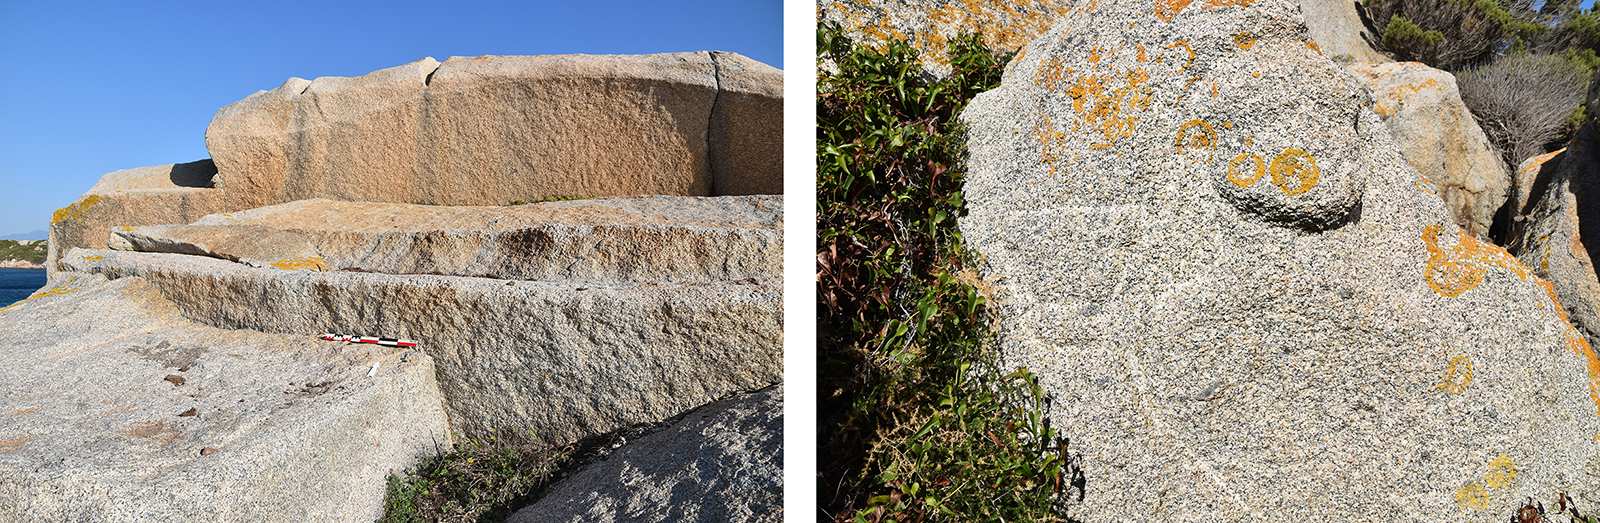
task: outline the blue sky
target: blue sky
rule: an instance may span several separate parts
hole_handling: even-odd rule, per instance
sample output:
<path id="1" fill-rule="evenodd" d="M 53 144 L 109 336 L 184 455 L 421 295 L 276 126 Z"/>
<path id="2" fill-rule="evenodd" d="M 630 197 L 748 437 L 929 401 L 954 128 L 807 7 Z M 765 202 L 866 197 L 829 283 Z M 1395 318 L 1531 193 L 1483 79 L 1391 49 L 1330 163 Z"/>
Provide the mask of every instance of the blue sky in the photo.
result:
<path id="1" fill-rule="evenodd" d="M 296 2 L 39 2 L 0 0 L 0 49 L 8 59 L 0 93 L 0 236 L 47 228 L 51 212 L 74 201 L 108 171 L 205 159 L 204 132 L 216 110 L 260 90 L 275 88 L 289 77 L 356 76 L 430 56 L 442 61 L 451 56 L 567 54 L 631 54 L 709 50 L 737 52 L 782 69 L 782 0 L 587 2 Z"/>

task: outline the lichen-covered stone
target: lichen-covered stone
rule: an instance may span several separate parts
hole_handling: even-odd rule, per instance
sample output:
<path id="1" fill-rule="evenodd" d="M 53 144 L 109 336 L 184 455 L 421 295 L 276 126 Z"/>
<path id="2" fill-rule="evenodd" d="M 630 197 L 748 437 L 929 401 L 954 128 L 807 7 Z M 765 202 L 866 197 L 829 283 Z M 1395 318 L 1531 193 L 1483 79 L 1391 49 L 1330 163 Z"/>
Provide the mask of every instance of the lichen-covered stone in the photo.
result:
<path id="1" fill-rule="evenodd" d="M 861 44 L 881 50 L 889 41 L 904 41 L 919 51 L 919 61 L 926 77 L 944 77 L 950 73 L 946 46 L 950 40 L 963 33 L 979 34 L 989 49 L 1002 53 L 1015 52 L 1036 36 L 1045 32 L 1060 17 L 1072 10 L 1078 2 L 1067 0 L 1002 1 L 998 0 L 937 0 L 915 1 L 871 0 L 818 0 L 817 16 L 820 21 L 836 22 Z"/>
<path id="2" fill-rule="evenodd" d="M 56 262 L 61 254 L 78 247 L 104 249 L 114 227 L 182 223 L 190 223 L 208 214 L 225 211 L 220 191 L 212 187 L 212 177 L 217 172 L 212 160 L 202 160 L 194 162 L 147 167 L 117 171 L 104 175 L 97 184 L 70 205 L 59 209 L 52 216 L 49 233 L 49 255 L 44 267 L 53 274 L 57 269 Z"/>
<path id="3" fill-rule="evenodd" d="M 1600 253 L 1600 241 L 1590 239 L 1600 237 L 1600 187 L 1595 175 L 1600 169 L 1600 117 L 1592 113 L 1563 151 L 1537 156 L 1525 161 L 1518 174 L 1519 184 L 1527 187 L 1525 199 L 1528 208 L 1513 220 L 1506 247 L 1540 276 L 1549 280 L 1566 308 L 1572 323 L 1584 331 L 1591 341 L 1600 341 L 1600 281 L 1597 276 L 1594 260 Z M 1600 74 L 1591 84 L 1586 102 L 1590 107 L 1600 107 Z"/>
<path id="4" fill-rule="evenodd" d="M 142 277 L 191 321 L 218 327 L 310 336 L 331 333 L 413 339 L 433 360 L 452 428 L 470 436 L 505 435 L 557 446 L 630 425 L 664 419 L 730 394 L 782 381 L 782 285 L 772 281 L 697 283 L 553 281 L 532 282 L 446 276 L 419 276 L 258 268 L 202 256 L 77 249 L 61 261 L 70 270 L 117 278 Z"/>
<path id="5" fill-rule="evenodd" d="M 1055 400 L 1047 415 L 1083 458 L 1087 494 L 1069 513 L 1086 521 L 1366 520 L 1378 516 L 1400 520 L 1504 521 L 1530 497 L 1549 505 L 1563 492 L 1587 504 L 1600 503 L 1600 452 L 1600 359 L 1564 316 L 1551 288 L 1506 252 L 1459 231 L 1451 214 L 1401 154 L 1363 86 L 1315 48 L 1296 6 L 1284 0 L 1105 0 L 1068 17 L 1034 41 L 1009 65 L 1001 86 L 978 96 L 961 116 L 969 125 L 968 214 L 959 220 L 965 240 L 985 261 L 981 275 L 991 283 L 1000 318 L 999 347 L 1007 366 L 1028 366 Z"/>
<path id="6" fill-rule="evenodd" d="M 402 274 L 434 274 L 528 280 L 703 282 L 782 278 L 782 196 L 696 197 L 656 196 L 637 198 L 607 198 L 544 203 L 507 207 L 457 207 L 320 200 L 305 200 L 234 213 L 210 215 L 192 224 L 114 229 L 111 248 L 118 250 L 206 255 L 260 267 L 279 267 L 305 259 L 299 268 Z"/>
<path id="7" fill-rule="evenodd" d="M 1351 62 L 1388 63 L 1394 61 L 1374 47 L 1381 41 L 1382 27 L 1370 27 L 1364 17 L 1362 4 L 1353 0 L 1297 0 L 1312 39 L 1318 44 L 1317 49 L 1320 53 L 1339 62 Z M 1379 23 L 1387 24 L 1386 20 Z"/>
<path id="8" fill-rule="evenodd" d="M 777 523 L 783 520 L 783 398 L 781 386 L 719 400 L 686 414 L 669 426 L 625 444 L 604 461 L 593 463 L 552 487 L 538 502 L 508 518 L 508 523 L 606 523 L 629 522 Z"/>
<path id="9" fill-rule="evenodd" d="M 1415 62 L 1377 64 L 1357 62 L 1346 68 L 1373 91 L 1375 100 L 1372 107 L 1389 129 L 1407 162 L 1420 173 L 1451 211 L 1458 226 L 1481 239 L 1486 239 L 1495 216 L 1508 199 L 1513 181 L 1498 155 L 1462 101 L 1453 75 Z"/>
<path id="10" fill-rule="evenodd" d="M 311 336 L 217 329 L 189 322 L 146 281 L 131 277 L 108 282 L 103 277 L 64 272 L 31 298 L 0 311 L 0 392 L 0 520 L 11 522 L 104 521 L 371 521 L 382 516 L 386 477 L 451 443 L 432 361 L 426 354 L 397 348 L 323 341 Z"/>

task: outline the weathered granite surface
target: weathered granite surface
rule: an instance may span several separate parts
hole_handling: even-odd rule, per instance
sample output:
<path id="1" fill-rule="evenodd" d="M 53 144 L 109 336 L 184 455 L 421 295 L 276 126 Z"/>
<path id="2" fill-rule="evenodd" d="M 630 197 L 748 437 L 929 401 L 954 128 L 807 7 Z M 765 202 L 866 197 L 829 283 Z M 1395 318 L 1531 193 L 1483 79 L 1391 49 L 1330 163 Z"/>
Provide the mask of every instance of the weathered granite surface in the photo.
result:
<path id="1" fill-rule="evenodd" d="M 1363 19 L 1363 8 L 1358 0 L 1297 0 L 1312 40 L 1319 44 L 1317 49 L 1326 57 L 1342 62 L 1390 63 L 1394 61 L 1374 46 L 1380 45 L 1382 26 L 1369 26 L 1368 21 Z M 1381 24 L 1388 24 L 1386 19 Z"/>
<path id="2" fill-rule="evenodd" d="M 643 55 L 589 55 L 452 57 L 441 64 L 431 58 L 353 78 L 291 79 L 275 90 L 259 92 L 218 111 L 206 133 L 207 146 L 218 166 L 217 187 L 223 190 L 227 210 L 239 210 L 309 198 L 447 205 L 497 205 L 556 196 L 712 195 L 715 186 L 733 191 L 781 191 L 782 72 L 732 53 L 704 52 Z M 727 62 L 729 91 L 722 91 L 722 62 Z"/>
<path id="3" fill-rule="evenodd" d="M 755 389 L 782 381 L 782 339 L 781 282 L 761 281 L 702 283 L 545 281 L 533 282 L 445 276 L 418 276 L 257 268 L 201 256 L 77 249 L 61 260 L 67 270 L 104 275 L 112 278 L 143 277 L 191 321 L 218 327 L 311 336 L 326 332 L 414 339 L 433 359 L 452 428 L 470 436 L 485 436 L 496 430 L 544 443 L 560 445 L 629 425 L 667 418 L 734 392 Z"/>
<path id="4" fill-rule="evenodd" d="M 866 46 L 880 49 L 891 40 L 905 41 L 919 51 L 919 60 L 926 78 L 946 77 L 950 72 L 947 51 L 948 41 L 964 32 L 980 34 L 986 46 L 998 52 L 1014 52 L 1045 31 L 1062 16 L 1074 9 L 1078 3 L 1071 0 L 1037 0 L 1015 1 L 985 0 L 935 0 L 913 1 L 881 0 L 818 0 L 817 5 L 817 20 L 839 23 L 851 37 Z"/>
<path id="5" fill-rule="evenodd" d="M 1513 182 L 1500 157 L 1462 101 L 1453 74 L 1414 62 L 1375 64 L 1358 62 L 1345 67 L 1373 92 L 1375 99 L 1372 107 L 1389 129 L 1407 163 L 1417 170 L 1443 200 L 1460 228 L 1480 239 L 1486 239 L 1496 214 L 1508 198 Z"/>
<path id="6" fill-rule="evenodd" d="M 959 220 L 965 240 L 981 256 L 1001 314 L 999 344 L 1007 364 L 1029 366 L 1056 400 L 1047 415 L 1082 455 L 1088 495 L 1069 512 L 1085 521 L 1394 520 L 1504 521 L 1530 497 L 1549 506 L 1560 492 L 1588 505 L 1599 504 L 1600 359 L 1565 316 L 1552 288 L 1509 254 L 1460 231 L 1443 203 L 1406 161 L 1362 85 L 1315 49 L 1297 7 L 1285 0 L 1111 1 L 1065 18 L 1010 64 L 1001 87 L 977 96 L 961 117 L 970 124 L 967 214 Z"/>
<path id="7" fill-rule="evenodd" d="M 52 217 L 49 233 L 49 255 L 44 267 L 53 273 L 60 255 L 76 247 L 105 248 L 111 228 L 117 226 L 134 226 L 193 222 L 203 216 L 225 210 L 220 193 L 211 183 L 217 169 L 210 159 L 193 162 L 129 169 L 105 174 L 96 185 L 70 205 L 57 210 Z"/>
<path id="8" fill-rule="evenodd" d="M 0 520 L 22 522 L 99 521 L 371 521 L 382 515 L 384 477 L 451 443 L 432 360 L 423 353 L 373 345 L 348 345 L 308 336 L 219 329 L 191 323 L 147 281 L 131 277 L 108 282 L 101 276 L 59 272 L 51 285 L 24 301 L 0 310 L 0 398 Z"/>
<path id="9" fill-rule="evenodd" d="M 783 520 L 783 396 L 781 384 L 714 402 L 686 414 L 669 427 L 627 443 L 605 461 L 591 464 L 552 488 L 541 500 L 507 519 L 511 523 L 575 522 L 611 523 L 630 522 L 778 522 Z"/>
<path id="10" fill-rule="evenodd" d="M 304 200 L 229 214 L 210 215 L 190 225 L 169 225 L 114 229 L 110 241 L 112 249 L 206 255 L 260 267 L 288 268 L 299 265 L 324 269 L 396 274 L 436 274 L 525 280 L 556 280 L 700 282 L 782 278 L 782 196 L 700 197 L 659 196 L 638 198 L 609 198 L 543 203 L 511 207 L 456 207 L 319 200 Z"/>
<path id="11" fill-rule="evenodd" d="M 1600 172 L 1600 116 L 1591 114 L 1564 151 L 1530 158 L 1519 171 L 1519 178 L 1528 182 L 1527 211 L 1513 220 L 1508 237 L 1507 248 L 1539 275 L 1552 283 L 1574 325 L 1584 331 L 1591 341 L 1600 341 L 1600 281 L 1597 277 L 1594 259 L 1600 255 L 1600 242 L 1587 239 L 1600 237 L 1600 231 L 1593 226 L 1600 223 L 1600 181 L 1595 174 Z M 1596 75 L 1585 100 L 1589 107 L 1600 107 L 1600 75 Z"/>

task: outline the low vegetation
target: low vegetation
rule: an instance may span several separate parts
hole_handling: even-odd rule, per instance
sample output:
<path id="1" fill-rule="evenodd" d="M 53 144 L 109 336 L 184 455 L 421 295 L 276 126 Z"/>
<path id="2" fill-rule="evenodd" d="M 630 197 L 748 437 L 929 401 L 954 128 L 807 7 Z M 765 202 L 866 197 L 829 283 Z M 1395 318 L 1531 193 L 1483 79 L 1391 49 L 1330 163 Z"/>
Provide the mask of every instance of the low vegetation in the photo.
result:
<path id="1" fill-rule="evenodd" d="M 47 246 L 45 241 L 24 242 L 13 240 L 0 240 L 0 261 L 11 260 L 23 260 L 38 264 L 43 264 L 47 256 Z"/>
<path id="2" fill-rule="evenodd" d="M 1381 43 L 1400 60 L 1416 61 L 1457 74 L 1463 100 L 1511 168 L 1530 157 L 1565 146 L 1587 113 L 1583 101 L 1589 82 L 1600 67 L 1600 14 L 1582 9 L 1578 0 L 1552 0 L 1535 5 L 1531 0 L 1364 0 L 1364 6 L 1381 32 Z"/>
<path id="3" fill-rule="evenodd" d="M 517 510 L 533 502 L 553 480 L 560 467 L 570 461 L 575 448 L 549 449 L 527 444 L 512 444 L 492 436 L 486 440 L 467 438 L 455 448 L 426 459 L 401 475 L 389 476 L 384 517 L 378 523 L 454 523 L 503 521 Z"/>
<path id="4" fill-rule="evenodd" d="M 820 438 L 819 519 L 838 522 L 925 521 L 1021 522 L 1058 520 L 1061 504 L 1081 499 L 1085 480 L 1065 442 L 1043 416 L 1048 402 L 1035 377 L 1025 369 L 1002 369 L 991 343 L 991 315 L 973 254 L 964 247 L 955 219 L 963 212 L 964 130 L 955 117 L 974 95 L 997 85 L 1007 57 L 994 54 L 973 34 L 954 39 L 949 46 L 950 79 L 930 85 L 920 79 L 916 49 L 897 41 L 877 50 L 855 45 L 835 23 L 818 28 L 818 56 L 835 66 L 819 78 L 817 138 L 818 168 L 817 250 Z"/>

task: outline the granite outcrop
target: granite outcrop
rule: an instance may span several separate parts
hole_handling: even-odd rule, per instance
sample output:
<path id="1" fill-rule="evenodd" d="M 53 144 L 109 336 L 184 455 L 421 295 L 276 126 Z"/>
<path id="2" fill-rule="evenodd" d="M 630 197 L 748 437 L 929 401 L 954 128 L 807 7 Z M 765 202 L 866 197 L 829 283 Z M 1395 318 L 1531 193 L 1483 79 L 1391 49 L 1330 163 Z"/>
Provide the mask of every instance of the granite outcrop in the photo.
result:
<path id="1" fill-rule="evenodd" d="M 1463 231 L 1444 202 L 1406 159 L 1366 87 L 1317 49 L 1299 8 L 1284 0 L 1132 1 L 1087 3 L 1024 48 L 996 89 L 978 95 L 961 116 L 969 125 L 968 214 L 958 222 L 1000 309 L 999 349 L 1007 366 L 1028 366 L 1055 400 L 1046 414 L 1081 453 L 1087 493 L 1067 514 L 1085 520 L 1227 521 L 1248 519 L 1363 520 L 1378 514 L 1401 520 L 1505 521 L 1529 498 L 1551 504 L 1561 492 L 1591 506 L 1600 502 L 1595 441 L 1600 435 L 1600 361 L 1582 333 L 1566 322 L 1565 298 L 1516 257 Z"/>

